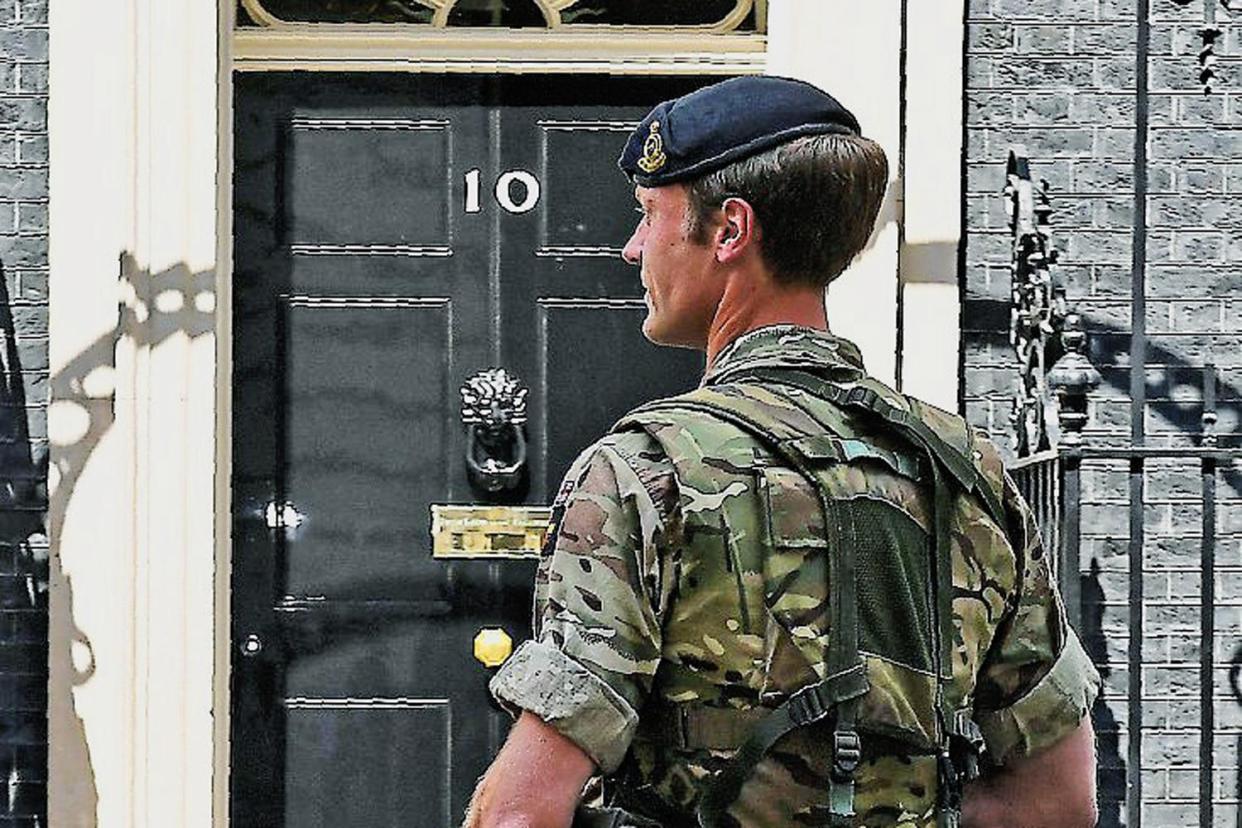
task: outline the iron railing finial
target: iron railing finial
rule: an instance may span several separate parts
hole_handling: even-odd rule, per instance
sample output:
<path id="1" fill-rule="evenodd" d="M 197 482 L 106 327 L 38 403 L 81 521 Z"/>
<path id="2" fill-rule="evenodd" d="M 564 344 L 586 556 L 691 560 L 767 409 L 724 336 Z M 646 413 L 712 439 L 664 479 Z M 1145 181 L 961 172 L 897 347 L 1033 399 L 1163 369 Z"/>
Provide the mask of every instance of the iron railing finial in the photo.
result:
<path id="1" fill-rule="evenodd" d="M 1072 310 L 1063 320 L 1060 337 L 1065 352 L 1053 365 L 1047 376 L 1047 383 L 1056 395 L 1061 442 L 1067 445 L 1080 445 L 1082 441 L 1082 432 L 1087 422 L 1087 400 L 1089 392 L 1098 387 L 1101 381 L 1101 376 L 1085 353 L 1087 340 L 1080 315 Z"/>

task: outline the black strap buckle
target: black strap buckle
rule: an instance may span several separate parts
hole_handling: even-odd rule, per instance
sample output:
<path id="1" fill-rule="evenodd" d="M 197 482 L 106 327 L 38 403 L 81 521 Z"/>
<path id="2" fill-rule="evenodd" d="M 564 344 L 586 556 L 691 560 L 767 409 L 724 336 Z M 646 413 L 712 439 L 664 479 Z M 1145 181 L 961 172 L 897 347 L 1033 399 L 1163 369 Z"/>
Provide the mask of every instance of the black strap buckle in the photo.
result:
<path id="1" fill-rule="evenodd" d="M 962 781 L 948 751 L 944 751 L 938 755 L 938 767 L 940 779 L 940 794 L 942 806 L 953 810 L 960 810 L 962 791 Z"/>
<path id="2" fill-rule="evenodd" d="M 835 732 L 833 739 L 833 776 L 842 781 L 851 779 L 861 761 L 861 742 L 858 732 L 850 730 Z"/>
<path id="3" fill-rule="evenodd" d="M 985 744 L 982 732 L 973 718 L 970 709 L 962 709 L 954 712 L 952 731 L 952 735 L 964 741 L 977 753 L 982 753 L 985 748 Z"/>
<path id="4" fill-rule="evenodd" d="M 821 685 L 812 685 L 796 692 L 788 700 L 790 715 L 795 724 L 802 726 L 819 721 L 826 717 L 829 712 L 820 695 Z"/>
<path id="5" fill-rule="evenodd" d="M 979 758 L 984 752 L 986 748 L 981 730 L 973 719 L 969 709 L 955 711 L 950 730 L 949 747 L 950 757 L 954 766 L 962 781 L 967 783 L 979 778 Z"/>

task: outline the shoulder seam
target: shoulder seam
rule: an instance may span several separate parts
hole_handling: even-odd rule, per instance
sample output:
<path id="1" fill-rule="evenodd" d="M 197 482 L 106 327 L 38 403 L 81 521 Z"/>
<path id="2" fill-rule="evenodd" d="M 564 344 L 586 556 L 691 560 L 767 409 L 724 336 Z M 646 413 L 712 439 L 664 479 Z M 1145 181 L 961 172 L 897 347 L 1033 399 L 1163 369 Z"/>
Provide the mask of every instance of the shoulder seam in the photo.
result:
<path id="1" fill-rule="evenodd" d="M 656 507 L 659 515 L 661 503 L 665 496 L 658 490 L 657 477 L 666 475 L 676 489 L 676 480 L 675 467 L 666 454 L 663 461 L 666 466 L 665 472 L 653 472 L 649 468 L 642 468 L 647 464 L 636 464 L 634 455 L 616 442 L 606 444 L 635 476 L 642 485 L 648 496 Z M 655 447 L 663 451 L 658 440 L 645 431 L 634 430 L 632 431 L 611 432 L 610 436 L 632 433 L 641 433 Z M 661 519 L 666 522 L 671 515 L 661 514 Z"/>

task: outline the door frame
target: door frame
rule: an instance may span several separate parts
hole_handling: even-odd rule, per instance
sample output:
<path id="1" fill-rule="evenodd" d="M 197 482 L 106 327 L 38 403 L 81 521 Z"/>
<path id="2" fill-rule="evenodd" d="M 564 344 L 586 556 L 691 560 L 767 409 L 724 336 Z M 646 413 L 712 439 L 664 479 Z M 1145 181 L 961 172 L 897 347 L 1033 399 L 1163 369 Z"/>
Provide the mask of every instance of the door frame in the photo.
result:
<path id="1" fill-rule="evenodd" d="M 910 25 L 905 44 L 889 30 L 889 3 L 848 9 L 878 36 L 845 77 L 825 77 L 822 43 L 801 45 L 795 31 L 824 24 L 823 9 L 846 1 L 771 0 L 767 41 L 721 57 L 702 33 L 630 32 L 617 36 L 601 64 L 597 37 L 566 33 L 506 34 L 507 52 L 496 61 L 496 36 L 448 32 L 431 48 L 396 55 L 380 41 L 343 57 L 340 46 L 280 53 L 274 40 L 264 58 L 253 40 L 234 35 L 234 2 L 174 4 L 158 0 L 124 0 L 87 9 L 51 4 L 50 214 L 51 527 L 49 738 L 49 826 L 225 826 L 228 817 L 231 516 L 232 72 L 281 69 L 350 70 L 663 73 L 730 74 L 764 72 L 776 47 L 780 73 L 821 81 L 845 98 L 901 100 L 899 65 L 917 77 L 916 55 L 944 49 L 944 31 L 964 33 L 963 0 L 934 3 L 941 26 L 926 36 Z M 953 134 L 961 133 L 961 64 L 930 89 Z M 945 119 L 907 123 L 904 137 L 891 121 L 885 144 L 898 171 L 902 144 L 945 134 Z M 897 278 L 896 248 L 880 267 Z M 936 347 L 957 349 L 957 330 Z M 80 435 L 84 416 L 100 433 Z"/>

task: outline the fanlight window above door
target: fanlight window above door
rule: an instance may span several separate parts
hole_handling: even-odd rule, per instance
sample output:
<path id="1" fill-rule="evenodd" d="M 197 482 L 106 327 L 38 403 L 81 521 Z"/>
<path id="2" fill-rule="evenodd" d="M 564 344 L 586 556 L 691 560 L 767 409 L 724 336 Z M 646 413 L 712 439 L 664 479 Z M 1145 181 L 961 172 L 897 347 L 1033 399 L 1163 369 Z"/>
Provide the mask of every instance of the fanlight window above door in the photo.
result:
<path id="1" fill-rule="evenodd" d="M 557 29 L 598 26 L 690 29 L 723 33 L 763 33 L 766 29 L 766 0 L 240 0 L 239 27 L 277 27 L 310 23 L 327 24 L 405 24 L 433 28 L 486 27 Z"/>

